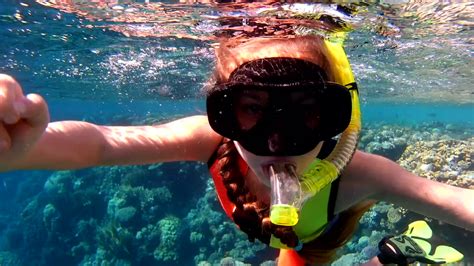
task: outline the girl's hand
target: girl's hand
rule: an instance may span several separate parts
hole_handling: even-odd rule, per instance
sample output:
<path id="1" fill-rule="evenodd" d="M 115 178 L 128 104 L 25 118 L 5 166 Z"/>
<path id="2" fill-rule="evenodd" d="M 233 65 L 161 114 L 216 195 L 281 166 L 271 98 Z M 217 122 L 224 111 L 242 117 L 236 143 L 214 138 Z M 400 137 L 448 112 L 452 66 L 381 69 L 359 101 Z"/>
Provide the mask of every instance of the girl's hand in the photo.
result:
<path id="1" fill-rule="evenodd" d="M 0 168 L 8 168 L 9 165 L 19 161 L 28 153 L 44 132 L 49 122 L 49 114 L 47 105 L 43 98 L 36 94 L 30 94 L 25 96 L 19 83 L 10 76 L 2 74 L 0 74 Z"/>

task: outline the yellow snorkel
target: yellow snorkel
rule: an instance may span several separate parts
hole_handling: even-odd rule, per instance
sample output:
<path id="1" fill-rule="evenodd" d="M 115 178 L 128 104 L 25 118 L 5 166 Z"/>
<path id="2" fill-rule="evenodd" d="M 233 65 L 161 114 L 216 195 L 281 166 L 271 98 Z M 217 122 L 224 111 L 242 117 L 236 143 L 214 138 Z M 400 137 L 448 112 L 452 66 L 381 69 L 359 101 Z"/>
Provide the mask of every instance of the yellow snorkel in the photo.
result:
<path id="1" fill-rule="evenodd" d="M 272 181 L 272 192 L 272 202 L 270 214 L 270 219 L 272 223 L 285 226 L 293 226 L 297 224 L 299 220 L 298 213 L 305 201 L 320 191 L 335 180 L 341 173 L 352 157 L 356 149 L 361 128 L 361 118 L 358 94 L 355 84 L 355 80 L 348 60 L 343 48 L 341 41 L 337 41 L 325 40 L 325 47 L 327 50 L 328 58 L 331 63 L 331 70 L 337 83 L 345 85 L 350 90 L 352 105 L 351 118 L 348 126 L 341 134 L 338 142 L 328 157 L 323 160 L 316 160 L 312 162 L 302 175 L 298 177 L 293 171 L 279 171 L 277 166 Z M 289 173 L 284 176 L 280 173 Z"/>

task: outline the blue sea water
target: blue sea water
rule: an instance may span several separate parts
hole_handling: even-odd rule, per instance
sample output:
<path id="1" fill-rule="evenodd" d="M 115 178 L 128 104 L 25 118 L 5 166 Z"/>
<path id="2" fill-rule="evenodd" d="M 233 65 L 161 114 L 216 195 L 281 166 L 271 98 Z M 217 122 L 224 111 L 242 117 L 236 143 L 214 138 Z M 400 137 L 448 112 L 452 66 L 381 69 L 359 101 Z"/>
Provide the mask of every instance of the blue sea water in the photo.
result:
<path id="1" fill-rule="evenodd" d="M 18 171 L 0 174 L 0 265 L 193 265 L 202 262 L 217 264 L 226 256 L 255 265 L 275 258 L 275 252 L 257 244 L 250 244 L 223 215 L 213 192 L 205 165 L 194 163 L 170 163 L 142 166 L 93 168 L 75 171 Z M 112 20 L 120 17 L 120 9 L 132 13 L 144 3 L 128 1 L 109 4 L 105 15 L 99 8 L 77 1 L 77 9 L 68 8 L 67 4 L 51 7 L 52 1 L 19 1 L 0 0 L 0 71 L 14 76 L 22 85 L 25 92 L 42 94 L 49 104 L 52 120 L 80 120 L 109 125 L 130 125 L 158 123 L 189 115 L 205 114 L 204 98 L 201 89 L 211 72 L 214 58 L 211 42 L 202 38 L 178 37 L 178 33 L 204 37 L 216 26 L 213 21 L 204 19 L 191 25 L 184 20 L 174 23 L 162 20 L 159 8 L 153 10 L 158 14 L 147 22 Z M 472 88 L 472 28 L 462 26 L 465 17 L 456 18 L 436 29 L 436 15 L 428 22 L 419 19 L 434 13 L 449 10 L 442 6 L 417 16 L 394 17 L 384 5 L 376 5 L 360 15 L 361 25 L 350 33 L 346 42 L 347 52 L 360 87 L 364 126 L 363 137 L 370 130 L 404 129 L 396 137 L 407 138 L 418 133 L 423 140 L 440 141 L 444 135 L 457 141 L 466 141 L 474 136 L 474 98 Z M 350 255 L 353 263 L 359 262 L 373 253 L 370 242 L 379 235 L 400 232 L 409 221 L 421 217 L 410 213 L 385 228 L 380 228 L 390 210 L 397 207 L 382 206 L 368 217 L 353 241 L 342 251 L 340 265 L 345 265 L 344 255 Z M 472 232 L 434 222 L 433 227 L 465 254 L 467 263 L 473 263 Z M 172 1 L 162 1 L 169 10 L 187 13 L 199 12 L 194 16 L 207 18 L 220 13 L 207 5 L 179 5 Z M 374 143 L 385 135 L 377 135 L 368 141 Z M 361 149 L 372 147 L 362 142 Z M 471 166 L 464 175 L 474 172 Z M 371 25 L 381 20 L 380 27 Z M 150 35 L 149 28 L 157 31 Z"/>

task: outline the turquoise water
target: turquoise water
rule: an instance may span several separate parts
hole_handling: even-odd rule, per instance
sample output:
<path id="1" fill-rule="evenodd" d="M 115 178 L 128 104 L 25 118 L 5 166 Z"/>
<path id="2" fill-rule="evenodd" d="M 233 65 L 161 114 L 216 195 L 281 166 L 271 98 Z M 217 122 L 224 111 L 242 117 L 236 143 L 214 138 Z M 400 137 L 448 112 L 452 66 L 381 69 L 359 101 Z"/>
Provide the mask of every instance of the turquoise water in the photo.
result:
<path id="1" fill-rule="evenodd" d="M 74 119 L 109 125 L 129 125 L 157 123 L 188 115 L 205 114 L 204 98 L 201 89 L 212 69 L 213 55 L 211 33 L 218 26 L 212 18 L 224 14 L 240 15 L 243 9 L 224 12 L 208 5 L 179 5 L 173 1 L 165 1 L 161 8 L 182 12 L 168 21 L 161 9 L 148 7 L 141 14 L 142 2 L 123 1 L 103 9 L 78 2 L 75 10 L 66 5 L 53 8 L 30 1 L 23 2 L 0 0 L 0 72 L 11 74 L 20 82 L 27 93 L 41 93 L 49 103 L 52 121 Z M 0 265 L 193 265 L 202 262 L 217 264 L 226 257 L 256 265 L 275 258 L 276 253 L 260 244 L 251 244 L 220 211 L 205 165 L 194 163 L 171 163 L 143 166 L 97 168 L 74 171 L 20 171 L 0 174 Z M 409 162 L 410 156 L 400 158 L 399 146 L 387 146 L 385 142 L 402 138 L 405 145 L 412 145 L 419 141 L 442 141 L 448 138 L 454 140 L 450 148 L 454 151 L 474 136 L 474 98 L 472 90 L 472 29 L 463 25 L 463 21 L 471 19 L 463 10 L 455 18 L 445 6 L 397 17 L 403 9 L 397 6 L 374 5 L 357 15 L 358 25 L 345 42 L 360 87 L 364 127 L 360 148 L 385 155 L 402 163 Z M 339 265 L 362 262 L 373 254 L 374 241 L 384 235 L 402 231 L 408 222 L 424 217 L 382 204 L 367 215 L 354 239 L 341 251 Z M 466 255 L 466 263 L 474 263 L 473 233 L 434 221 L 433 228 Z M 120 21 L 123 10 L 149 20 L 142 22 Z M 472 188 L 473 166 L 458 172 Z M 453 17 L 437 25 L 437 11 Z M 393 212 L 404 214 L 396 222 L 386 217 Z M 421 10 L 413 3 L 410 10 Z M 193 23 L 185 23 L 192 17 Z"/>

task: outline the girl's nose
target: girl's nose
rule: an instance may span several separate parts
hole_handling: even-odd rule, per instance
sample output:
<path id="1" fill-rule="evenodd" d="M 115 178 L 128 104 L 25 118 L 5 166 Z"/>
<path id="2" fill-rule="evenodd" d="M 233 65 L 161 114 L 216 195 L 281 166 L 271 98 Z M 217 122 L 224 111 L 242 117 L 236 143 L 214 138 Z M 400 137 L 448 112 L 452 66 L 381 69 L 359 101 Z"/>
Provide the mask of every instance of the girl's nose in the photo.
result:
<path id="1" fill-rule="evenodd" d="M 276 153 L 284 149 L 284 140 L 281 134 L 279 133 L 271 133 L 268 138 L 268 146 L 270 151 Z"/>

